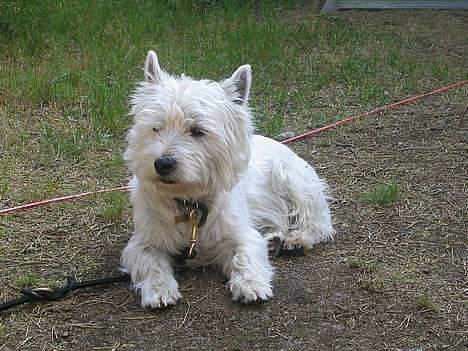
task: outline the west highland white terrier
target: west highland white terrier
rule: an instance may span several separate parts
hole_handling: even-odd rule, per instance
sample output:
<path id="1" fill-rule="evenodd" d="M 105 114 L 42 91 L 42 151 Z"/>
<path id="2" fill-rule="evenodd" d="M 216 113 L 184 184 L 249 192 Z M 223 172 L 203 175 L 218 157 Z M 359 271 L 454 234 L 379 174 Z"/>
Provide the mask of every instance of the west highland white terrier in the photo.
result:
<path id="1" fill-rule="evenodd" d="M 141 306 L 156 308 L 174 304 L 181 298 L 174 272 L 175 257 L 183 252 L 191 265 L 215 265 L 226 275 L 233 300 L 248 303 L 267 300 L 273 295 L 272 284 L 273 270 L 268 257 L 269 249 L 280 246 L 284 250 L 310 248 L 316 243 L 332 237 L 334 233 L 327 201 L 327 185 L 317 175 L 313 168 L 287 147 L 271 139 L 253 133 L 251 112 L 247 104 L 251 85 L 251 67 L 247 65 L 240 66 L 230 78 L 220 82 L 192 79 L 184 75 L 173 76 L 161 69 L 155 52 L 149 50 L 145 64 L 145 80 L 138 85 L 131 99 L 131 112 L 135 121 L 127 136 L 128 146 L 123 156 L 133 174 L 131 182 L 131 198 L 135 231 L 124 250 L 121 258 L 122 268 L 130 274 L 133 286 L 141 295 Z"/>

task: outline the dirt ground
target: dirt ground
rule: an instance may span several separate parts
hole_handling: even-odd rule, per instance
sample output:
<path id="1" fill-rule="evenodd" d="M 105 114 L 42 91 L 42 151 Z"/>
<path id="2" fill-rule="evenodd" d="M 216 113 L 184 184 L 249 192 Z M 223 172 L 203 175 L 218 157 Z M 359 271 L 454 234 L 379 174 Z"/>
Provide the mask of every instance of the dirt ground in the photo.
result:
<path id="1" fill-rule="evenodd" d="M 180 279 L 184 299 L 175 307 L 154 311 L 141 309 L 137 298 L 124 283 L 76 292 L 59 302 L 25 306 L 0 314 L 0 320 L 3 326 L 0 350 L 249 350 L 466 350 L 468 346 L 468 275 L 467 254 L 468 196 L 468 115 L 463 122 L 461 117 L 468 101 L 466 88 L 446 95 L 428 99 L 421 103 L 356 122 L 319 136 L 291 145 L 300 155 L 309 160 L 330 184 L 334 198 L 332 208 L 337 231 L 336 240 L 321 244 L 302 257 L 281 257 L 273 260 L 276 271 L 273 300 L 261 305 L 243 306 L 230 301 L 225 279 L 215 271 L 185 272 Z M 70 204 L 20 215 L 0 223 L 6 227 L 24 228 L 24 233 L 8 239 L 14 247 L 24 247 L 11 253 L 2 253 L 2 262 L 10 268 L 1 278 L 1 285 L 6 287 L 0 294 L 3 300 L 14 293 L 12 283 L 17 275 L 31 270 L 52 280 L 72 272 L 84 278 L 102 276 L 116 271 L 120 251 L 131 233 L 130 211 L 119 221 L 107 221 L 90 211 L 69 214 Z M 397 181 L 401 190 L 400 198 L 395 204 L 380 206 L 366 203 L 360 194 L 385 181 Z M 49 223 L 47 214 L 54 211 L 56 223 Z M 26 231 L 36 231 L 32 242 Z"/>

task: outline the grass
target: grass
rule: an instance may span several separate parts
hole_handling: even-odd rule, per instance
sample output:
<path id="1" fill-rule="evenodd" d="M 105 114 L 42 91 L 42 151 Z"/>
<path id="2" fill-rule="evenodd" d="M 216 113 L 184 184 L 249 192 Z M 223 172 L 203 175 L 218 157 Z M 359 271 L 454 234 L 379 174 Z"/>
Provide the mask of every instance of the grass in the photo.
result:
<path id="1" fill-rule="evenodd" d="M 102 201 L 103 204 L 101 210 L 100 214 L 106 219 L 115 221 L 121 217 L 125 209 L 129 207 L 127 199 L 127 195 L 119 192 L 115 193 L 111 193 L 105 196 Z"/>
<path id="2" fill-rule="evenodd" d="M 49 160 L 57 160 L 68 159 L 76 161 L 84 159 L 84 152 L 91 147 L 92 143 L 88 134 L 78 128 L 74 128 L 70 130 L 60 130 L 54 129 L 47 125 L 44 125 L 40 135 L 39 144 L 41 153 L 47 155 Z"/>
<path id="3" fill-rule="evenodd" d="M 381 278 L 377 277 L 371 277 L 373 278 L 367 277 L 363 277 L 359 279 L 358 278 L 359 288 L 361 289 L 370 292 L 380 292 L 384 290 L 385 288 L 385 284 L 383 280 Z"/>
<path id="4" fill-rule="evenodd" d="M 106 2 L 68 2 L 42 1 L 40 7 L 24 1 L 4 10 L 1 32 L 3 78 L 0 82 L 0 95 L 12 109 L 9 115 L 13 116 L 26 105 L 36 109 L 41 106 L 54 107 L 60 120 L 52 129 L 49 123 L 41 127 L 39 142 L 44 153 L 50 153 L 51 157 L 79 162 L 102 145 L 108 137 L 121 138 L 129 123 L 127 97 L 140 75 L 145 52 L 152 47 L 158 51 L 162 65 L 170 71 L 177 73 L 186 72 L 196 77 L 225 78 L 241 63 L 252 63 L 255 75 L 252 105 L 258 113 L 258 125 L 262 133 L 274 136 L 297 118 L 314 126 L 338 118 L 336 111 L 310 113 L 323 104 L 336 107 L 343 115 L 348 104 L 364 109 L 390 101 L 396 97 L 420 91 L 424 78 L 448 81 L 459 79 L 464 72 L 461 64 L 451 64 L 445 56 L 432 55 L 430 65 L 426 65 L 423 57 L 408 50 L 409 40 L 404 32 L 390 31 L 378 21 L 357 24 L 345 16 L 325 16 L 307 15 L 295 20 L 296 2 L 263 2 L 259 5 L 254 2 L 205 1 L 194 4 L 188 1 L 143 1 L 136 4 L 130 1 Z"/>
<path id="5" fill-rule="evenodd" d="M 2 323 L 0 323 L 0 337 L 4 337 L 7 333 L 7 327 Z"/>
<path id="6" fill-rule="evenodd" d="M 396 287 L 400 287 L 418 284 L 418 281 L 415 276 L 413 271 L 401 266 L 390 260 L 381 261 L 377 258 L 369 256 L 370 257 L 363 257 L 351 256 L 346 259 L 347 267 L 353 270 L 360 289 L 373 292 L 377 292 L 389 289 L 395 289 Z"/>
<path id="7" fill-rule="evenodd" d="M 27 287 L 37 287 L 41 281 L 41 277 L 38 275 L 34 273 L 27 273 L 17 277 L 15 281 L 15 285 L 20 288 Z"/>
<path id="8" fill-rule="evenodd" d="M 377 292 L 382 291 L 385 287 L 384 281 L 381 276 L 381 270 L 376 258 L 368 257 L 349 257 L 346 261 L 348 267 L 356 271 L 356 280 L 360 289 L 370 292 Z"/>
<path id="9" fill-rule="evenodd" d="M 367 272 L 373 272 L 377 270 L 377 268 L 376 259 L 367 259 L 359 257 L 351 257 L 347 259 L 347 263 L 348 267 L 352 269 L 356 269 Z"/>
<path id="10" fill-rule="evenodd" d="M 400 195 L 400 189 L 399 185 L 395 182 L 391 182 L 387 183 L 381 184 L 373 187 L 370 191 L 360 194 L 364 201 L 368 203 L 382 206 L 387 205 L 394 203 L 399 199 Z"/>
<path id="11" fill-rule="evenodd" d="M 434 301 L 432 297 L 426 294 L 422 294 L 424 295 L 419 296 L 417 300 L 417 308 L 423 312 L 431 312 L 436 313 L 436 314 L 440 312 L 440 306 Z"/>
<path id="12" fill-rule="evenodd" d="M 9 190 L 9 183 L 6 177 L 2 175 L 0 175 L 0 196 L 5 197 L 7 194 Z"/>
<path id="13" fill-rule="evenodd" d="M 396 272 L 391 273 L 390 278 L 391 282 L 395 284 L 400 285 L 411 283 L 414 283 L 415 281 L 416 280 L 411 272 L 398 271 L 394 271 Z"/>

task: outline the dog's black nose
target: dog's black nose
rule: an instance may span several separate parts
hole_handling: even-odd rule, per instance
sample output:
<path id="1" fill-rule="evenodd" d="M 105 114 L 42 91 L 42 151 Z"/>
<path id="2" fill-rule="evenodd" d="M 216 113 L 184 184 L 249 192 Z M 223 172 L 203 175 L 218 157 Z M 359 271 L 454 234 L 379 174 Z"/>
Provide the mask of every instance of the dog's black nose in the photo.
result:
<path id="1" fill-rule="evenodd" d="M 174 169 L 176 164 L 176 160 L 172 158 L 168 157 L 162 157 L 157 159 L 154 163 L 156 171 L 159 175 L 163 176 L 167 175 Z"/>

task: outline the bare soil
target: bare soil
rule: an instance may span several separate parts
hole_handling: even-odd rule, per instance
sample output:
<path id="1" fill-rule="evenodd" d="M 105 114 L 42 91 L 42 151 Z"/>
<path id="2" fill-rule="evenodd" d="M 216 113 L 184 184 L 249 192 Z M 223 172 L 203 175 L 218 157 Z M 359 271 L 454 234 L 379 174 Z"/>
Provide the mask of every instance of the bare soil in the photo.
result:
<path id="1" fill-rule="evenodd" d="M 119 284 L 77 292 L 56 303 L 28 305 L 0 314 L 2 324 L 0 350 L 248 350 L 466 350 L 468 346 L 468 267 L 467 263 L 468 189 L 468 116 L 460 120 L 467 101 L 467 89 L 456 92 L 426 100 L 422 103 L 362 120 L 325 134 L 291 145 L 301 156 L 309 160 L 329 183 L 334 197 L 332 208 L 337 231 L 336 240 L 318 245 L 303 257 L 283 257 L 272 259 L 276 270 L 274 299 L 261 305 L 244 306 L 231 302 L 224 277 L 212 270 L 185 272 L 180 278 L 184 299 L 175 307 L 159 310 L 144 310 L 126 284 Z M 76 209 L 75 203 L 20 214 L 0 223 L 8 233 L 16 233 L 2 238 L 12 249 L 1 253 L 0 282 L 3 287 L 0 298 L 4 300 L 15 295 L 15 277 L 32 271 L 44 278 L 47 283 L 60 282 L 65 274 L 76 274 L 83 279 L 104 276 L 116 271 L 120 252 L 131 233 L 130 211 L 126 211 L 122 220 L 108 221 L 87 208 Z M 395 180 L 402 190 L 399 200 L 391 205 L 381 206 L 366 203 L 360 195 L 375 185 Z"/>

